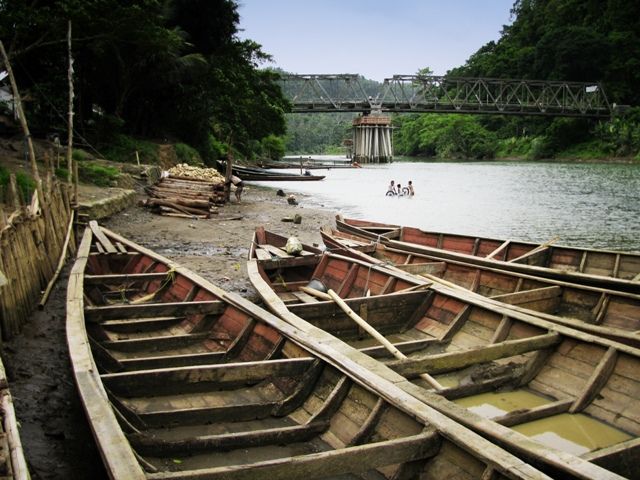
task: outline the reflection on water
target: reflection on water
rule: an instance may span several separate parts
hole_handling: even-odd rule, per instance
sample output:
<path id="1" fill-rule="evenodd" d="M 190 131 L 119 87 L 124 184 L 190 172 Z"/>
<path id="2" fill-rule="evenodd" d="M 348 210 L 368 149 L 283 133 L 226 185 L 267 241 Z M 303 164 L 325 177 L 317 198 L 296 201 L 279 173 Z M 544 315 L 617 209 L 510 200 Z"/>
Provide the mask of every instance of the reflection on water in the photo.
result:
<path id="1" fill-rule="evenodd" d="M 631 436 L 584 414 L 561 414 L 512 427 L 513 429 L 545 445 L 578 455 L 610 446 L 631 439 Z"/>
<path id="2" fill-rule="evenodd" d="M 514 390 L 516 391 L 496 392 L 492 392 L 481 394 L 455 400 L 456 403 L 486 418 L 494 418 L 516 410 L 527 409 L 532 408 L 549 403 L 550 400 L 525 390 Z"/>
<path id="3" fill-rule="evenodd" d="M 590 246 L 623 250 L 640 250 L 640 199 L 640 165 L 624 164 L 585 164 L 496 162 L 439 163 L 423 162 L 396 162 L 392 164 L 366 166 L 359 169 L 318 170 L 313 172 L 327 177 L 320 182 L 259 182 L 288 191 L 313 195 L 307 202 L 340 210 L 343 215 L 414 226 L 432 230 L 543 242 L 560 235 L 562 244 Z M 391 178 L 404 186 L 412 179 L 416 192 L 415 197 L 386 197 L 385 192 Z"/>

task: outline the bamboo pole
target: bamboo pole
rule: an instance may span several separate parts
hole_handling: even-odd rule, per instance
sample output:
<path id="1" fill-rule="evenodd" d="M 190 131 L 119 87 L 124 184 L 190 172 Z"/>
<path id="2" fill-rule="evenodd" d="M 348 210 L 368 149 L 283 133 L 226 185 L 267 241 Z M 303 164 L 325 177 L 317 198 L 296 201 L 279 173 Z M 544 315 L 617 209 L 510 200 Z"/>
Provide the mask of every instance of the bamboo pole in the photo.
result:
<path id="1" fill-rule="evenodd" d="M 64 265 L 67 251 L 73 227 L 74 215 L 73 211 L 69 219 L 66 236 L 64 242 L 56 270 L 53 275 L 40 301 L 39 305 L 39 309 L 43 310 L 53 287 Z"/>
<path id="2" fill-rule="evenodd" d="M 17 110 L 20 123 L 27 142 L 32 175 L 36 183 L 36 188 L 41 199 L 44 198 L 42 194 L 42 186 L 40 177 L 38 171 L 36 160 L 35 153 L 31 136 L 23 109 L 20 95 L 10 62 L 2 42 L 0 40 L 0 54 L 2 55 L 5 66 L 10 79 L 14 98 L 14 103 Z"/>
<path id="3" fill-rule="evenodd" d="M 73 60 L 71 52 L 72 25 L 70 20 L 68 24 L 67 40 L 68 54 L 68 84 L 69 88 L 68 111 L 68 131 L 66 156 L 68 172 L 67 177 L 68 183 L 71 184 L 74 173 L 73 166 L 73 159 L 72 155 L 73 149 L 73 102 L 74 98 L 73 79 Z M 77 191 L 74 190 L 73 204 L 77 203 Z"/>
<path id="4" fill-rule="evenodd" d="M 329 289 L 327 293 L 336 304 L 353 320 L 391 353 L 395 358 L 403 360 L 408 358 L 401 352 L 390 342 L 372 326 L 361 317 L 354 312 L 335 291 Z M 442 391 L 444 388 L 437 380 L 427 373 L 424 373 L 419 376 L 438 391 Z"/>

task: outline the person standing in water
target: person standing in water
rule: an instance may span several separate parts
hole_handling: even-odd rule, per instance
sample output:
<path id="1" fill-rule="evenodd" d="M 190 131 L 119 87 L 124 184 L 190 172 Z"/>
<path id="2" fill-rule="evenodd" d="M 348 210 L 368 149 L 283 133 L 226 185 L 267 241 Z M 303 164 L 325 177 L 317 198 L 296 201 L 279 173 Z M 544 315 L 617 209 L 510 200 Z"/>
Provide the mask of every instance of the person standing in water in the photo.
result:
<path id="1" fill-rule="evenodd" d="M 414 188 L 411 180 L 410 182 L 409 180 L 408 185 L 408 195 L 410 196 L 414 196 Z"/>

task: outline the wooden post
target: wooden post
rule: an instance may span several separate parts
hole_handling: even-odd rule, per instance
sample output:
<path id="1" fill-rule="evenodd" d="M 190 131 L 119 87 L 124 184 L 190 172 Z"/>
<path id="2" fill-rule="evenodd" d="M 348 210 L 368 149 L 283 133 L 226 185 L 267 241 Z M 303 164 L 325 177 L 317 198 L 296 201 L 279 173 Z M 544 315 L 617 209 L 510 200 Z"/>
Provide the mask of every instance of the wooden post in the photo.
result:
<path id="1" fill-rule="evenodd" d="M 2 55 L 5 66 L 10 79 L 14 98 L 14 103 L 17 110 L 20 123 L 27 142 L 31 167 L 33 177 L 36 183 L 36 189 L 38 192 L 39 198 L 43 199 L 42 185 L 37 166 L 34 148 L 27 122 L 22 106 L 21 99 L 9 60 L 2 41 L 0 41 L 0 54 Z"/>
<path id="2" fill-rule="evenodd" d="M 232 149 L 231 142 L 229 142 L 228 149 L 226 165 L 225 176 L 225 201 L 228 202 L 230 201 L 232 171 L 233 155 Z"/>
<path id="3" fill-rule="evenodd" d="M 68 183 L 71 184 L 73 178 L 75 177 L 74 191 L 72 201 L 74 205 L 77 204 L 77 169 L 74 170 L 72 153 L 73 151 L 73 117 L 74 113 L 73 104 L 74 97 L 73 78 L 73 61 L 71 48 L 72 30 L 72 25 L 70 20 L 68 23 L 67 43 L 68 51 L 68 85 L 69 89 L 68 112 L 68 130 L 67 149 L 66 156 L 68 172 L 67 179 Z"/>

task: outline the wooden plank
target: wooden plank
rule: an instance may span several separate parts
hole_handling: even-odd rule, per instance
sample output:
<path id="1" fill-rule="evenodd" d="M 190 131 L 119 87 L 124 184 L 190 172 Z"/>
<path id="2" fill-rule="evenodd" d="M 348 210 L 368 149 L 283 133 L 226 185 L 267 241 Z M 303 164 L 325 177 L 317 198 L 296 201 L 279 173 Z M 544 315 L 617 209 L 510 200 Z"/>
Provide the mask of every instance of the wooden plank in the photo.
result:
<path id="1" fill-rule="evenodd" d="M 349 391 L 352 385 L 351 379 L 344 374 L 337 383 L 334 388 L 320 408 L 313 414 L 309 420 L 309 422 L 322 421 L 329 421 L 331 418 L 341 406 Z"/>
<path id="2" fill-rule="evenodd" d="M 614 370 L 618 356 L 615 347 L 610 347 L 605 353 L 588 381 L 584 390 L 571 406 L 570 413 L 580 412 L 589 404 L 600 391 L 607 382 Z"/>
<path id="3" fill-rule="evenodd" d="M 501 245 L 494 250 L 485 257 L 486 259 L 490 259 L 494 258 L 497 254 L 501 252 L 508 247 L 511 242 L 510 238 L 509 240 L 504 241 Z"/>
<path id="4" fill-rule="evenodd" d="M 257 323 L 254 318 L 249 317 L 248 320 L 240 333 L 238 333 L 233 341 L 227 349 L 226 357 L 232 358 L 241 352 L 244 347 L 247 343 L 252 334 L 255 327 Z"/>
<path id="5" fill-rule="evenodd" d="M 136 319 L 107 320 L 99 323 L 103 328 L 114 332 L 125 333 L 148 331 L 156 330 L 169 327 L 178 323 L 185 319 L 184 317 L 176 316 L 172 316 L 168 317 L 156 317 Z"/>
<path id="6" fill-rule="evenodd" d="M 353 263 L 351 266 L 347 274 L 340 285 L 336 290 L 339 296 L 343 297 L 347 296 L 357 276 L 359 268 L 358 264 Z"/>
<path id="7" fill-rule="evenodd" d="M 178 439 L 165 439 L 144 434 L 134 434 L 128 436 L 129 441 L 139 454 L 156 457 L 198 453 L 208 451 L 252 448 L 269 445 L 283 445 L 300 442 L 306 442 L 325 431 L 329 426 L 329 422 L 323 421 L 316 421 L 298 425 L 243 432 L 235 432 L 226 434 L 208 435 Z"/>
<path id="8" fill-rule="evenodd" d="M 318 255 L 311 255 L 309 256 L 295 257 L 289 256 L 288 258 L 274 257 L 270 257 L 265 260 L 259 260 L 260 267 L 266 270 L 271 270 L 289 267 L 300 266 L 312 266 L 318 264 Z"/>
<path id="9" fill-rule="evenodd" d="M 320 300 L 302 291 L 297 291 L 299 292 L 293 292 L 293 293 L 301 302 L 306 303 L 318 303 Z"/>
<path id="10" fill-rule="evenodd" d="M 513 322 L 509 316 L 503 315 L 499 325 L 496 329 L 490 342 L 492 344 L 499 342 L 501 342 L 507 338 L 508 334 Z"/>
<path id="11" fill-rule="evenodd" d="M 120 359 L 119 362 L 126 371 L 155 369 L 180 367 L 198 365 L 210 365 L 222 362 L 227 352 L 221 351 L 219 352 L 193 353 L 174 355 L 146 356 Z"/>
<path id="12" fill-rule="evenodd" d="M 491 296 L 490 299 L 513 305 L 524 304 L 541 300 L 557 297 L 562 294 L 562 287 L 558 286 L 550 286 L 517 292 Z"/>
<path id="13" fill-rule="evenodd" d="M 406 377 L 413 377 L 425 372 L 434 373 L 441 373 L 463 368 L 472 365 L 491 361 L 502 358 L 506 358 L 528 352 L 552 346 L 561 342 L 561 336 L 557 333 L 549 333 L 529 338 L 506 341 L 483 347 L 459 352 L 454 352 L 432 355 L 404 360 L 393 361 L 388 365 L 395 371 Z"/>
<path id="14" fill-rule="evenodd" d="M 283 250 L 275 246 L 268 244 L 263 244 L 259 246 L 265 250 L 281 258 L 292 258 L 293 256 L 288 254 Z"/>
<path id="15" fill-rule="evenodd" d="M 257 247 L 254 252 L 258 260 L 269 260 L 273 257 L 272 256 L 268 251 L 263 249 L 259 247 Z"/>
<path id="16" fill-rule="evenodd" d="M 102 231 L 101 228 L 96 221 L 90 221 L 89 226 L 93 234 L 98 242 L 100 242 L 95 245 L 101 245 L 107 253 L 118 253 L 118 251 L 111 241 L 107 237 Z"/>
<path id="17" fill-rule="evenodd" d="M 210 332 L 204 332 L 200 333 L 194 333 L 178 335 L 169 335 L 139 338 L 116 340 L 102 341 L 100 343 L 105 349 L 124 352 L 136 352 L 159 349 L 165 350 L 167 349 L 184 347 L 206 341 L 210 336 Z"/>
<path id="18" fill-rule="evenodd" d="M 113 319 L 136 318 L 183 315 L 184 316 L 196 314 L 219 314 L 223 312 L 226 307 L 225 303 L 218 300 L 213 300 L 209 301 L 178 302 L 156 303 L 132 305 L 87 306 L 85 309 L 85 319 L 89 322 L 98 322 L 102 320 Z"/>
<path id="19" fill-rule="evenodd" d="M 126 283 L 131 283 L 145 281 L 163 280 L 167 278 L 168 272 L 154 272 L 152 273 L 142 273 L 120 274 L 94 275 L 85 275 L 84 280 L 86 286 L 101 285 L 118 285 Z"/>
<path id="20" fill-rule="evenodd" d="M 449 341 L 462 327 L 468 318 L 471 311 L 471 304 L 466 304 L 459 312 L 456 316 L 451 322 L 446 332 L 442 337 L 442 341 Z"/>
<path id="21" fill-rule="evenodd" d="M 262 381 L 267 378 L 279 376 L 283 377 L 302 375 L 310 369 L 314 360 L 308 357 L 303 358 L 248 362 L 229 363 L 205 366 L 199 365 L 194 366 L 114 373 L 101 375 L 102 381 L 108 389 L 116 394 L 125 394 L 129 396 L 141 396 L 148 395 L 151 387 L 154 395 L 161 395 L 166 392 L 173 393 L 191 391 L 190 386 L 209 384 L 223 385 L 225 383 L 245 382 L 249 384 Z"/>
<path id="22" fill-rule="evenodd" d="M 569 411 L 574 399 L 565 399 L 523 410 L 516 410 L 499 417 L 494 417 L 493 420 L 501 425 L 510 427 L 516 425 L 555 415 Z"/>
<path id="23" fill-rule="evenodd" d="M 388 408 L 388 404 L 381 398 L 379 398 L 376 403 L 376 404 L 360 427 L 357 433 L 353 436 L 348 445 L 349 446 L 353 446 L 362 444 L 368 442 L 375 430 L 382 416 Z"/>
<path id="24" fill-rule="evenodd" d="M 193 478 L 196 474 L 199 478 L 220 479 L 248 479 L 267 478 L 271 480 L 287 480 L 293 478 L 324 478 L 369 471 L 383 466 L 400 464 L 436 455 L 440 449 L 441 437 L 431 431 L 410 437 L 382 441 L 364 445 L 298 456 L 290 456 L 247 464 L 200 469 L 196 471 L 168 472 L 148 474 L 148 480 L 172 480 Z"/>

